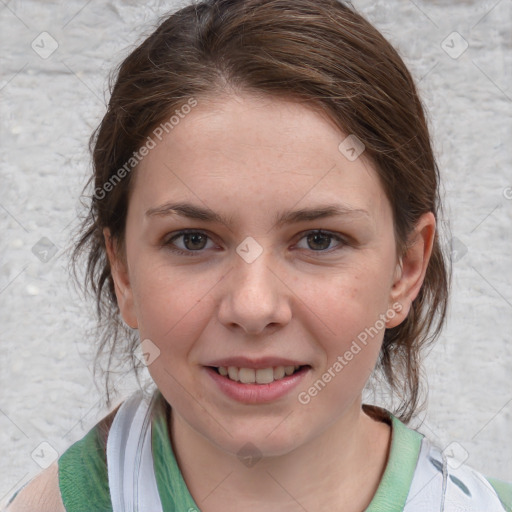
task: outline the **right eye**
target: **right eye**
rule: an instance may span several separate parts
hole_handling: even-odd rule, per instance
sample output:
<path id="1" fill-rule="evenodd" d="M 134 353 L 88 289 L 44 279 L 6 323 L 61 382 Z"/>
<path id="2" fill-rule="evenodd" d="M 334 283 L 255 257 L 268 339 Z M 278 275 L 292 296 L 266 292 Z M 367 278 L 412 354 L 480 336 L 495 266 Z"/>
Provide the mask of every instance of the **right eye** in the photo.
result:
<path id="1" fill-rule="evenodd" d="M 194 256 L 194 253 L 202 253 L 206 246 L 206 244 L 209 238 L 204 232 L 196 230 L 184 230 L 175 234 L 166 240 L 166 241 L 162 244 L 172 252 L 183 255 L 190 256 Z M 175 241 L 179 240 L 182 239 L 182 247 L 176 248 Z"/>

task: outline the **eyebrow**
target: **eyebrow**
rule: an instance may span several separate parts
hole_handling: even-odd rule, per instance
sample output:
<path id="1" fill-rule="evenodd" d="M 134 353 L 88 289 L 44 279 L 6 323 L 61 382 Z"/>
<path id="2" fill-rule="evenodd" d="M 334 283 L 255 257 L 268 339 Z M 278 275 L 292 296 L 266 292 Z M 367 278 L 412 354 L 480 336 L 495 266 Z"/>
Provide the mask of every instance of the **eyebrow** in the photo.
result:
<path id="1" fill-rule="evenodd" d="M 370 218 L 368 211 L 340 204 L 326 204 L 318 206 L 279 212 L 274 219 L 276 227 L 306 221 L 313 221 L 321 218 L 346 216 L 355 217 L 363 216 Z M 184 202 L 168 202 L 159 206 L 147 210 L 145 215 L 150 217 L 157 216 L 161 216 L 176 215 L 188 218 L 209 222 L 218 222 L 226 225 L 230 225 L 232 221 L 232 217 L 226 218 L 210 209 Z"/>

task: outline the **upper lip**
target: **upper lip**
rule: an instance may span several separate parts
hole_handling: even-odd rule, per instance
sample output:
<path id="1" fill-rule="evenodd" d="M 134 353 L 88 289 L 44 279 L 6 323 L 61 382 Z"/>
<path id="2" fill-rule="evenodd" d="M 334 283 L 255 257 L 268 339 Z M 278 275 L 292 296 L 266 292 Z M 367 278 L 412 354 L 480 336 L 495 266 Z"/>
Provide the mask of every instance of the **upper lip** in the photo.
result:
<path id="1" fill-rule="evenodd" d="M 232 357 L 214 360 L 204 366 L 219 367 L 230 367 L 258 369 L 262 369 L 271 367 L 288 366 L 304 366 L 308 364 L 306 363 L 295 360 L 275 357 L 268 357 L 253 359 L 241 356 L 239 357 Z"/>

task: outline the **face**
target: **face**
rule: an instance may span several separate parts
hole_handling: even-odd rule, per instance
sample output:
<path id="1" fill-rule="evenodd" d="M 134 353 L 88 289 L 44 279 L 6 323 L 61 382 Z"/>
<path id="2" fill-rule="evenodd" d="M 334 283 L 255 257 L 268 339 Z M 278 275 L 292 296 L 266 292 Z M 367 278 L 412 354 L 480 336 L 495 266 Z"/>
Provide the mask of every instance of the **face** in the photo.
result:
<path id="1" fill-rule="evenodd" d="M 223 449 L 234 454 L 249 440 L 264 454 L 282 454 L 299 447 L 360 408 L 361 392 L 377 360 L 385 328 L 401 323 L 421 285 L 433 233 L 433 216 L 425 216 L 412 256 L 400 261 L 396 255 L 392 211 L 376 172 L 364 153 L 352 162 L 337 148 L 346 137 L 326 117 L 297 103 L 246 96 L 231 96 L 201 101 L 146 156 L 137 169 L 129 204 L 126 228 L 126 267 L 109 248 L 120 311 L 127 324 L 138 329 L 150 355 L 148 371 L 182 423 Z M 288 376 L 280 367 L 290 366 L 299 370 Z M 258 379 L 257 383 L 235 382 L 229 376 L 247 381 Z"/>

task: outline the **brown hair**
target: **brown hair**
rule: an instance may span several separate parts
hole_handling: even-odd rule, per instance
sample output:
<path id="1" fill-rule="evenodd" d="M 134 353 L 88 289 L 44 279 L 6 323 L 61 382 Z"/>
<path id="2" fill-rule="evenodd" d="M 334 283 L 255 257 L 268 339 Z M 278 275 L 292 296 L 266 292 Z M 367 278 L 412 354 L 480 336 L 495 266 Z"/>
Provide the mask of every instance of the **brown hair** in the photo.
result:
<path id="1" fill-rule="evenodd" d="M 109 355 L 106 383 L 107 405 L 110 401 L 109 377 L 112 361 L 130 360 L 137 377 L 142 365 L 132 356 L 139 337 L 124 324 L 119 313 L 102 230 L 109 228 L 120 255 L 124 255 L 124 235 L 132 172 L 118 173 L 134 156 L 157 126 L 168 120 L 174 111 L 192 98 L 212 97 L 230 90 L 295 99 L 326 113 L 344 133 L 356 135 L 365 145 L 365 154 L 375 165 L 393 212 L 398 254 L 403 254 L 408 236 L 422 214 L 430 211 L 439 217 L 439 173 L 432 149 L 425 115 L 411 75 L 397 52 L 375 28 L 353 9 L 335 0 L 204 0 L 190 5 L 166 17 L 156 30 L 120 64 L 105 117 L 91 138 L 94 172 L 84 190 L 94 181 L 95 191 L 90 200 L 88 214 L 83 221 L 72 257 L 75 278 L 78 257 L 85 251 L 87 260 L 84 288 L 92 290 L 96 302 L 99 336 L 94 371 L 101 355 Z M 446 314 L 450 274 L 437 233 L 423 286 L 406 319 L 397 327 L 386 330 L 377 367 L 400 400 L 394 413 L 407 423 L 418 408 L 420 396 L 420 350 L 439 336 Z"/>

